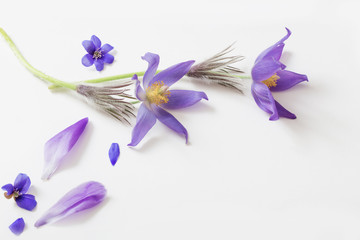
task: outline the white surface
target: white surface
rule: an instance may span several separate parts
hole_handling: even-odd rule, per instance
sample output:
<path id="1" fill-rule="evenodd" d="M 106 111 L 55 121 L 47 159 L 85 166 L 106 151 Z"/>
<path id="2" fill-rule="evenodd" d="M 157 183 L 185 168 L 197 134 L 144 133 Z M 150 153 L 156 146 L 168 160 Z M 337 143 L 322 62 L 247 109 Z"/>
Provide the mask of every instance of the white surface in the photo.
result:
<path id="1" fill-rule="evenodd" d="M 0 197 L 0 239 L 248 239 L 304 240 L 317 239 L 360 239 L 360 209 L 359 106 L 360 72 L 360 30 L 358 13 L 359 1 L 175 1 L 62 1 L 1 1 L 0 24 L 12 38 L 31 64 L 50 75 L 66 81 L 73 81 L 113 75 L 146 69 L 146 63 L 139 58 L 148 51 L 160 54 L 160 69 L 188 59 L 203 60 L 236 41 L 236 53 L 246 56 L 246 60 L 236 65 L 249 73 L 253 62 L 259 53 L 285 35 L 285 27 L 291 28 L 293 34 L 286 42 L 283 61 L 290 70 L 308 75 L 310 82 L 301 84 L 288 91 L 274 94 L 275 98 L 299 118 L 295 120 L 281 119 L 275 122 L 268 121 L 269 116 L 258 108 L 247 88 L 245 96 L 230 90 L 186 82 L 179 83 L 173 87 L 206 91 L 210 99 L 190 108 L 172 112 L 189 132 L 190 144 L 184 145 L 184 139 L 157 123 L 138 147 L 131 149 L 125 146 L 130 140 L 132 128 L 119 123 L 64 92 L 49 92 L 46 85 L 21 66 L 4 41 L 0 40 L 1 92 L 0 185 L 12 182 L 19 172 L 28 173 L 33 183 L 30 193 L 35 194 L 39 206 L 32 212 L 18 208 L 14 202 Z M 108 190 L 107 200 L 97 208 L 69 219 L 37 229 L 32 224 L 68 190 L 87 180 L 101 181 Z M 87 129 L 65 165 L 46 183 L 40 179 L 43 163 L 43 145 L 51 137 L 69 125 L 86 116 L 91 120 Z M 82 66 L 80 61 L 85 52 L 81 45 L 82 40 L 89 39 L 92 34 L 99 36 L 103 42 L 112 44 L 116 48 L 115 62 L 100 73 Z M 20 238 L 16 238 L 7 228 L 17 217 L 24 217 L 27 226 Z M 112 141 L 120 144 L 121 156 L 116 166 L 112 167 L 106 155 Z"/>

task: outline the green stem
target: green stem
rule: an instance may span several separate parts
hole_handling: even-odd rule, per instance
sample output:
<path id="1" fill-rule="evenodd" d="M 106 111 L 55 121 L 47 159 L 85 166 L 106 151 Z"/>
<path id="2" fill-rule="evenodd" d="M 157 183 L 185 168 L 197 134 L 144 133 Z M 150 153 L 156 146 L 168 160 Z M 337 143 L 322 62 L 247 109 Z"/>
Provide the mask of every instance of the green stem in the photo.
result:
<path id="1" fill-rule="evenodd" d="M 142 102 L 140 101 L 133 101 L 129 103 L 133 104 L 136 104 Z"/>
<path id="2" fill-rule="evenodd" d="M 76 85 L 71 83 L 66 82 L 59 80 L 47 75 L 30 65 L 20 52 L 14 43 L 4 30 L 0 27 L 0 33 L 4 38 L 15 55 L 19 60 L 24 67 L 25 67 L 36 76 L 41 79 L 45 80 L 49 82 L 72 90 L 76 90 Z"/>

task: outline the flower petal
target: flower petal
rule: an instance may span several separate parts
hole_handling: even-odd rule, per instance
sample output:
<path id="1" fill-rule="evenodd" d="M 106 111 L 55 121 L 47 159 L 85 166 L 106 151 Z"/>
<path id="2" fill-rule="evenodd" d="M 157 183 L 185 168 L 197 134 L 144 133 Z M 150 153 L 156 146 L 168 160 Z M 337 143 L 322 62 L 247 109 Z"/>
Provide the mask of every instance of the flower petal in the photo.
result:
<path id="1" fill-rule="evenodd" d="M 271 87 L 271 91 L 283 91 L 288 89 L 294 86 L 299 83 L 304 81 L 308 81 L 308 79 L 306 75 L 300 74 L 285 70 L 281 70 L 277 72 L 277 74 L 279 78 L 276 83 L 278 84 L 274 87 Z"/>
<path id="2" fill-rule="evenodd" d="M 60 165 L 62 161 L 68 153 L 73 147 L 83 132 L 88 122 L 88 118 L 85 118 L 72 125 L 62 131 L 46 142 L 44 150 L 45 162 L 44 168 L 42 176 L 42 179 L 49 179 Z"/>
<path id="3" fill-rule="evenodd" d="M 136 146 L 143 138 L 147 133 L 154 125 L 156 122 L 156 118 L 153 112 L 152 112 L 146 107 L 144 103 L 142 103 L 138 111 L 136 124 L 132 132 L 132 138 L 131 143 L 128 144 L 128 146 Z"/>
<path id="4" fill-rule="evenodd" d="M 115 57 L 110 54 L 105 54 L 101 59 L 106 63 L 110 64 L 113 63 L 114 59 L 114 58 Z"/>
<path id="5" fill-rule="evenodd" d="M 270 120 L 276 120 L 279 118 L 277 110 L 275 103 L 275 101 L 269 89 L 265 84 L 253 82 L 251 89 L 251 91 L 255 101 L 260 108 L 266 112 L 271 114 L 269 121 Z"/>
<path id="6" fill-rule="evenodd" d="M 208 100 L 208 99 L 207 95 L 203 92 L 194 91 L 186 90 L 170 90 L 170 94 L 168 98 L 169 101 L 166 103 L 161 105 L 161 107 L 168 109 L 176 109 L 188 107 L 193 105 L 198 102 L 202 99 L 204 99 Z"/>
<path id="7" fill-rule="evenodd" d="M 109 155 L 110 160 L 112 165 L 114 166 L 116 163 L 119 157 L 120 153 L 120 151 L 118 143 L 112 143 L 108 153 Z"/>
<path id="8" fill-rule="evenodd" d="M 148 52 L 141 58 L 144 60 L 148 62 L 148 68 L 145 73 L 143 77 L 143 85 L 145 89 L 149 86 L 149 83 L 153 78 L 157 70 L 159 63 L 159 55 Z"/>
<path id="9" fill-rule="evenodd" d="M 140 81 L 139 82 L 138 77 L 135 73 L 134 76 L 133 75 L 132 80 L 133 80 L 137 81 L 135 83 L 135 94 L 136 98 L 140 100 L 140 101 L 144 101 L 146 98 L 146 94 L 142 87 L 141 88 Z"/>
<path id="10" fill-rule="evenodd" d="M 49 223 L 57 221 L 78 212 L 94 207 L 100 203 L 105 199 L 106 194 L 106 190 L 102 184 L 98 182 L 91 181 L 82 184 L 75 188 L 70 191 L 64 196 L 43 215 L 40 219 L 35 222 L 35 227 L 39 227 Z"/>
<path id="11" fill-rule="evenodd" d="M 276 101 L 275 102 L 279 117 L 283 117 L 291 119 L 296 119 L 296 115 L 292 113 L 287 110 L 281 105 Z"/>
<path id="12" fill-rule="evenodd" d="M 11 184 L 7 184 L 3 186 L 2 185 L 2 190 L 6 191 L 7 193 L 7 195 L 11 195 L 14 191 L 14 186 Z"/>
<path id="13" fill-rule="evenodd" d="M 104 55 L 111 51 L 114 47 L 109 44 L 104 44 L 101 48 L 102 55 L 103 53 Z"/>
<path id="14" fill-rule="evenodd" d="M 102 71 L 104 67 L 104 61 L 102 59 L 98 59 L 94 61 L 95 66 L 97 71 Z"/>
<path id="15" fill-rule="evenodd" d="M 163 109 L 159 107 L 155 106 L 153 106 L 155 115 L 158 120 L 174 131 L 180 134 L 185 136 L 186 142 L 187 144 L 188 142 L 188 135 L 187 131 L 183 125 L 172 115 Z"/>
<path id="16" fill-rule="evenodd" d="M 16 235 L 20 235 L 23 231 L 25 227 L 25 223 L 23 219 L 24 218 L 19 218 L 13 222 L 9 227 L 10 230 Z"/>
<path id="17" fill-rule="evenodd" d="M 31 180 L 30 179 L 26 174 L 20 173 L 16 178 L 14 184 L 14 188 L 18 190 L 20 194 L 23 194 L 27 192 L 31 184 Z"/>
<path id="18" fill-rule="evenodd" d="M 252 78 L 254 81 L 259 82 L 263 81 L 269 78 L 275 74 L 278 71 L 284 68 L 285 66 L 278 61 L 274 59 L 267 59 L 259 62 L 254 65 L 251 72 Z"/>
<path id="19" fill-rule="evenodd" d="M 23 194 L 21 195 L 15 199 L 16 202 L 18 206 L 24 209 L 31 211 L 36 207 L 37 203 L 34 196 L 30 194 Z"/>
<path id="20" fill-rule="evenodd" d="M 91 56 L 93 55 L 87 54 L 85 55 L 84 55 L 82 59 L 82 63 L 85 67 L 89 67 L 89 66 L 93 65 L 94 61 L 93 57 Z"/>
<path id="21" fill-rule="evenodd" d="M 150 80 L 149 85 L 153 84 L 155 82 L 163 82 L 165 85 L 169 87 L 180 79 L 187 73 L 188 73 L 191 67 L 194 63 L 195 62 L 194 60 L 190 60 L 190 61 L 180 63 L 172 66 L 156 74 L 152 80 Z"/>
<path id="22" fill-rule="evenodd" d="M 99 49 L 101 46 L 101 41 L 100 40 L 97 36 L 93 35 L 91 38 L 91 40 L 93 43 L 95 47 L 95 50 Z"/>
<path id="23" fill-rule="evenodd" d="M 84 40 L 82 43 L 83 46 L 87 52 L 91 55 L 93 55 L 96 49 L 96 48 L 93 42 L 89 40 Z"/>

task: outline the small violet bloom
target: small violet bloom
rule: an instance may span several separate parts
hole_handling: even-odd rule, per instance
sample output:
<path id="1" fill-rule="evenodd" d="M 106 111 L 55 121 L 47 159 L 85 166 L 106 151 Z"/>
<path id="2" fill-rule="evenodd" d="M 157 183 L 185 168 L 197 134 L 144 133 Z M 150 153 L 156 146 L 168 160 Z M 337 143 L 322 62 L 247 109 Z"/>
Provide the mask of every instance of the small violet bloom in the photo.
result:
<path id="1" fill-rule="evenodd" d="M 136 82 L 135 93 L 136 96 L 142 103 L 139 108 L 137 116 L 137 121 L 132 133 L 132 139 L 128 146 L 136 146 L 153 126 L 156 122 L 158 120 L 174 131 L 185 136 L 186 142 L 188 141 L 188 135 L 187 131 L 181 123 L 172 115 L 163 109 L 178 109 L 190 106 L 198 102 L 202 99 L 208 100 L 207 95 L 203 92 L 184 90 L 169 90 L 169 88 L 186 74 L 194 63 L 194 61 L 183 62 L 170 67 L 162 71 L 155 75 L 159 62 L 159 55 L 151 53 L 147 53 L 141 58 L 148 62 L 148 68 L 143 77 L 143 85 L 144 89 L 140 86 L 140 82 L 135 74 L 133 78 Z"/>
<path id="2" fill-rule="evenodd" d="M 90 40 L 84 40 L 82 43 L 83 46 L 88 53 L 88 54 L 84 55 L 82 59 L 82 63 L 85 67 L 91 67 L 94 63 L 97 71 L 102 71 L 104 67 L 104 63 L 106 63 L 110 64 L 114 61 L 114 57 L 110 54 L 109 53 L 113 48 L 112 46 L 108 44 L 103 44 L 105 45 L 101 46 L 101 42 L 99 38 L 94 35 L 93 35 Z"/>
<path id="3" fill-rule="evenodd" d="M 288 111 L 273 98 L 271 91 L 283 91 L 288 89 L 303 81 L 309 81 L 306 75 L 299 74 L 285 70 L 286 66 L 279 61 L 284 47 L 284 42 L 291 34 L 290 30 L 286 28 L 288 34 L 279 41 L 261 53 L 257 58 L 251 72 L 253 81 L 251 91 L 257 105 L 263 110 L 271 115 L 269 120 L 277 120 L 281 117 L 296 119 L 296 115 Z"/>
<path id="4" fill-rule="evenodd" d="M 46 142 L 44 149 L 44 157 L 45 161 L 43 170 L 42 179 L 47 180 L 51 177 L 56 170 L 61 164 L 64 159 L 76 143 L 83 132 L 88 122 L 88 118 L 84 118 L 60 132 Z"/>
<path id="5" fill-rule="evenodd" d="M 102 202 L 105 198 L 106 194 L 106 189 L 102 184 L 98 182 L 90 181 L 91 182 L 86 182 L 71 190 L 64 196 L 43 215 L 40 219 L 35 222 L 35 227 L 39 227 L 44 225 L 48 223 L 55 222 L 59 220 L 69 216 L 73 214 L 96 206 Z"/>
<path id="6" fill-rule="evenodd" d="M 18 206 L 25 209 L 30 211 L 34 209 L 36 207 L 37 203 L 34 196 L 30 194 L 26 194 L 31 184 L 30 178 L 25 174 L 21 173 L 16 177 L 14 184 L 15 185 L 9 184 L 7 184 L 3 186 L 2 185 L 2 189 L 6 191 L 3 195 L 8 199 L 14 198 L 14 199 Z"/>
<path id="7" fill-rule="evenodd" d="M 23 219 L 24 218 L 19 218 L 9 226 L 9 229 L 16 235 L 20 235 L 23 231 L 25 227 L 25 223 Z"/>
<path id="8" fill-rule="evenodd" d="M 112 143 L 108 153 L 110 160 L 111 164 L 114 166 L 118 160 L 120 153 L 120 151 L 118 143 Z"/>

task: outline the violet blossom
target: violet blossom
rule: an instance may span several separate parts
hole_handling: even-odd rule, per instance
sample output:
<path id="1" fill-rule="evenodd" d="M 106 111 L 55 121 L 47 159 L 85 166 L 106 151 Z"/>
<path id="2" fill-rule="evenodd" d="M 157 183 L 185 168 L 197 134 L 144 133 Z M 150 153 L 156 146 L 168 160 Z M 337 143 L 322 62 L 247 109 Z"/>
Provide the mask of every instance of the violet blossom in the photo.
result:
<path id="1" fill-rule="evenodd" d="M 93 35 L 90 40 L 84 40 L 82 43 L 83 46 L 88 53 L 88 54 L 84 55 L 82 59 L 82 64 L 87 67 L 91 67 L 94 63 L 97 71 L 102 71 L 104 67 L 104 63 L 106 63 L 110 64 L 114 61 L 114 57 L 110 54 L 109 53 L 113 48 L 112 46 L 108 44 L 103 44 L 105 45 L 101 46 L 101 42 L 99 38 L 97 36 Z"/>
<path id="2" fill-rule="evenodd" d="M 141 58 L 148 62 L 148 68 L 145 73 L 143 79 L 143 85 L 144 89 L 141 87 L 137 75 L 132 78 L 136 81 L 135 92 L 136 97 L 142 102 L 138 111 L 136 124 L 132 132 L 132 139 L 128 146 L 136 146 L 153 126 L 156 122 L 158 120 L 174 131 L 185 136 L 186 144 L 188 140 L 188 133 L 184 126 L 172 115 L 163 109 L 178 109 L 188 107 L 198 102 L 202 99 L 208 100 L 207 95 L 203 92 L 184 90 L 169 90 L 169 88 L 186 74 L 194 63 L 192 60 L 174 65 L 156 74 L 159 62 L 159 55 L 151 53 L 147 53 Z"/>
<path id="3" fill-rule="evenodd" d="M 24 218 L 19 218 L 13 222 L 9 227 L 10 230 L 16 235 L 20 235 L 23 231 L 25 227 L 25 223 L 23 219 Z"/>
<path id="4" fill-rule="evenodd" d="M 285 70 L 286 66 L 279 61 L 284 47 L 284 42 L 291 35 L 291 31 L 286 28 L 287 32 L 286 36 L 272 46 L 263 51 L 257 58 L 251 72 L 253 81 L 251 91 L 257 105 L 264 111 L 271 114 L 269 120 L 277 120 L 281 117 L 296 119 L 296 115 L 288 111 L 273 98 L 271 91 L 283 91 L 288 89 L 303 81 L 308 81 L 308 76 Z"/>

